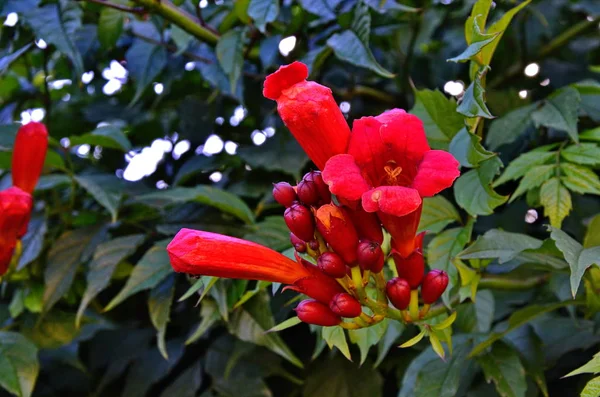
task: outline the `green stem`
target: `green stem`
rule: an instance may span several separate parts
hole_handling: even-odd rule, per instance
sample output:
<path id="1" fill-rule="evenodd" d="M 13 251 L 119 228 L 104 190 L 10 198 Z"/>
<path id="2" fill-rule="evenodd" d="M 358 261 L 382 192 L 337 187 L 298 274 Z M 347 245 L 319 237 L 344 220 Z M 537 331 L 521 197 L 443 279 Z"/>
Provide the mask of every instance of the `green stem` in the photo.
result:
<path id="1" fill-rule="evenodd" d="M 351 270 L 352 280 L 355 290 L 360 302 L 365 303 L 369 300 L 363 287 L 363 281 L 360 268 L 359 266 L 354 266 Z"/>
<path id="2" fill-rule="evenodd" d="M 91 3 L 93 3 L 98 4 L 106 7 L 115 9 L 120 11 L 127 12 L 135 14 L 144 14 L 146 11 L 141 7 L 130 7 L 114 3 L 109 2 L 104 0 L 84 0 Z M 80 1 L 82 0 L 77 0 Z"/>

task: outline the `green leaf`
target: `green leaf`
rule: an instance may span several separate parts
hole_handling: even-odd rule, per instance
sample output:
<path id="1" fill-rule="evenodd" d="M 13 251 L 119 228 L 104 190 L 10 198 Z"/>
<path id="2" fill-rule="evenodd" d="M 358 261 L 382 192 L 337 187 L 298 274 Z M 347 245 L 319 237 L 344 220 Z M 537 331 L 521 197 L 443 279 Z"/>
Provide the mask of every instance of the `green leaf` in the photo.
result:
<path id="1" fill-rule="evenodd" d="M 600 143 L 600 127 L 598 127 L 593 129 L 587 130 L 579 134 L 579 138 L 584 141 L 590 141 Z"/>
<path id="2" fill-rule="evenodd" d="M 230 30 L 221 37 L 218 42 L 215 50 L 217 58 L 222 69 L 229 79 L 231 92 L 235 92 L 239 80 L 241 76 L 244 62 L 243 55 L 243 32 L 240 30 Z"/>
<path id="3" fill-rule="evenodd" d="M 596 173 L 589 168 L 570 163 L 560 163 L 560 169 L 563 174 L 560 179 L 563 184 L 570 190 L 582 194 L 593 194 L 600 195 L 600 179 Z"/>
<path id="4" fill-rule="evenodd" d="M 70 288 L 73 282 L 78 265 L 80 264 L 85 251 L 94 238 L 98 231 L 97 227 L 90 227 L 85 229 L 76 229 L 63 233 L 53 245 L 49 252 L 46 267 L 44 273 L 44 278 L 45 286 L 43 298 L 44 312 L 48 312 L 54 305 Z"/>
<path id="5" fill-rule="evenodd" d="M 377 62 L 370 49 L 352 30 L 346 30 L 341 33 L 337 33 L 331 36 L 327 41 L 327 45 L 333 50 L 336 57 L 343 61 L 353 65 L 371 70 L 383 77 L 392 79 L 395 75 L 385 69 Z"/>
<path id="6" fill-rule="evenodd" d="M 578 91 L 571 87 L 567 87 L 560 90 L 551 95 L 543 102 L 543 106 L 532 113 L 531 116 L 537 127 L 542 126 L 553 128 L 563 131 L 566 131 L 575 142 L 579 142 L 577 131 L 577 119 L 581 97 Z"/>
<path id="7" fill-rule="evenodd" d="M 169 359 L 167 351 L 165 339 L 166 333 L 166 327 L 170 317 L 171 305 L 173 301 L 175 285 L 175 279 L 174 274 L 171 274 L 152 289 L 148 301 L 148 308 L 151 321 L 155 328 L 158 332 L 157 337 L 158 348 L 165 361 Z"/>
<path id="8" fill-rule="evenodd" d="M 478 76 L 469 86 L 466 90 L 461 101 L 456 110 L 459 113 L 467 117 L 481 117 L 489 119 L 495 118 L 488 109 L 484 99 L 484 95 L 485 91 L 481 84 L 481 80 Z"/>
<path id="9" fill-rule="evenodd" d="M 195 397 L 202 384 L 202 374 L 203 374 L 201 362 L 199 359 L 197 362 L 189 367 L 178 376 L 169 386 L 164 389 L 160 395 L 160 397 Z"/>
<path id="10" fill-rule="evenodd" d="M 40 217 L 35 217 L 29 222 L 27 233 L 22 240 L 22 251 L 17 268 L 17 272 L 22 269 L 35 260 L 36 260 L 42 251 L 44 244 L 44 240 L 47 230 L 46 218 Z"/>
<path id="11" fill-rule="evenodd" d="M 265 332 L 278 332 L 292 327 L 301 323 L 302 321 L 296 316 L 294 316 L 280 323 Z"/>
<path id="12" fill-rule="evenodd" d="M 76 175 L 75 179 L 96 201 L 109 211 L 114 224 L 117 220 L 119 205 L 122 198 L 122 193 L 120 190 L 110 189 L 111 185 L 103 185 L 102 183 L 111 178 L 116 180 L 116 177 L 107 175 Z"/>
<path id="13" fill-rule="evenodd" d="M 112 309 L 132 295 L 140 291 L 153 288 L 169 275 L 172 271 L 168 255 L 166 251 L 166 246 L 170 240 L 164 240 L 157 243 L 147 251 L 134 268 L 127 282 L 121 291 L 110 302 L 103 310 L 108 311 Z"/>
<path id="14" fill-rule="evenodd" d="M 527 191 L 540 187 L 543 183 L 547 181 L 556 174 L 556 170 L 557 168 L 555 164 L 551 164 L 547 165 L 541 165 L 530 168 L 526 173 L 520 182 L 517 188 L 509 200 L 509 203 L 513 202 L 517 198 Z"/>
<path id="15" fill-rule="evenodd" d="M 0 75 L 3 75 L 8 69 L 12 63 L 18 59 L 24 54 L 32 47 L 33 43 L 30 43 L 17 50 L 11 54 L 4 56 L 0 59 Z M 0 142 L 0 146 L 4 146 L 1 144 Z"/>
<path id="16" fill-rule="evenodd" d="M 386 331 L 381 341 L 378 345 L 378 354 L 376 362 L 374 363 L 374 367 L 378 367 L 383 361 L 392 347 L 396 344 L 397 339 L 401 336 L 405 329 L 404 324 L 398 321 L 391 321 L 387 319 L 383 319 L 388 323 Z"/>
<path id="17" fill-rule="evenodd" d="M 600 373 L 600 352 L 594 355 L 593 359 L 588 362 L 582 366 L 578 368 L 563 377 L 568 377 L 585 373 L 589 373 L 594 374 Z"/>
<path id="18" fill-rule="evenodd" d="M 492 150 L 496 150 L 503 145 L 512 143 L 521 137 L 531 123 L 531 115 L 537 109 L 537 104 L 532 104 L 527 106 L 516 109 L 495 120 L 493 120 L 486 135 L 486 145 Z"/>
<path id="19" fill-rule="evenodd" d="M 20 397 L 27 397 L 31 396 L 39 371 L 40 367 L 37 355 L 38 351 L 36 346 L 19 333 L 14 332 L 0 331 L 0 384 L 4 389 L 13 394 Z"/>
<path id="20" fill-rule="evenodd" d="M 521 155 L 511 162 L 509 164 L 502 175 L 494 182 L 493 187 L 498 186 L 511 180 L 515 180 L 523 176 L 534 166 L 544 164 L 551 161 L 555 161 L 557 155 L 553 152 L 547 153 L 541 153 L 533 151 Z"/>
<path id="21" fill-rule="evenodd" d="M 351 30 L 355 32 L 359 39 L 366 45 L 368 45 L 370 36 L 371 24 L 371 17 L 368 5 L 363 1 L 359 0 L 356 5 L 354 9 L 354 13 L 352 22 L 351 26 Z"/>
<path id="22" fill-rule="evenodd" d="M 598 397 L 600 394 L 600 377 L 596 377 L 596 378 L 591 379 L 585 386 L 580 395 L 582 397 Z"/>
<path id="23" fill-rule="evenodd" d="M 415 93 L 415 104 L 411 112 L 422 120 L 427 136 L 428 141 L 432 148 L 439 149 L 448 150 L 450 143 L 454 137 L 464 125 L 464 121 L 462 116 L 456 112 L 457 105 L 453 98 L 447 98 L 444 94 L 437 90 L 417 90 Z"/>
<path id="24" fill-rule="evenodd" d="M 74 340 L 82 331 L 75 326 L 75 318 L 74 314 L 57 310 L 53 310 L 42 318 L 35 321 L 33 317 L 27 318 L 21 331 L 27 338 L 33 342 L 41 349 L 56 349 L 71 344 Z"/>
<path id="25" fill-rule="evenodd" d="M 82 75 L 85 70 L 81 56 L 74 41 L 76 31 L 81 28 L 83 12 L 77 2 L 61 0 L 56 4 L 49 4 L 39 8 L 34 7 L 28 10 L 23 14 L 24 18 L 34 31 L 36 36 L 44 39 L 47 43 L 52 44 L 56 47 L 58 51 L 69 57 L 74 67 L 75 72 L 78 77 Z"/>
<path id="26" fill-rule="evenodd" d="M 497 258 L 501 264 L 513 259 L 521 252 L 530 249 L 536 249 L 542 247 L 542 241 L 526 235 L 517 233 L 512 233 L 496 229 L 492 229 L 487 231 L 484 235 L 478 237 L 476 241 L 456 256 L 461 259 L 488 259 Z"/>
<path id="27" fill-rule="evenodd" d="M 219 279 L 218 277 L 206 276 L 201 276 L 188 290 L 187 292 L 178 299 L 178 302 L 182 302 L 201 289 L 202 291 L 198 300 L 199 304 L 214 285 Z"/>
<path id="28" fill-rule="evenodd" d="M 386 321 L 382 321 L 375 325 L 368 327 L 355 330 L 349 330 L 348 333 L 350 341 L 359 347 L 361 359 L 359 365 L 363 365 L 368 356 L 368 353 L 371 347 L 378 344 L 381 339 L 385 334 L 388 322 Z"/>
<path id="29" fill-rule="evenodd" d="M 171 38 L 174 42 L 178 49 L 175 55 L 181 55 L 185 52 L 189 45 L 195 38 L 177 25 L 171 25 L 171 29 L 170 34 Z"/>
<path id="30" fill-rule="evenodd" d="M 412 7 L 402 4 L 401 4 L 394 0 L 388 0 L 384 1 L 378 0 L 362 0 L 374 10 L 381 14 L 384 14 L 388 12 L 396 10 L 399 11 L 413 13 L 419 12 L 421 10 L 418 8 Z"/>
<path id="31" fill-rule="evenodd" d="M 489 215 L 493 213 L 494 209 L 507 201 L 508 197 L 500 195 L 493 190 L 491 186 L 491 181 L 498 172 L 501 165 L 500 161 L 496 156 L 481 163 L 479 168 L 471 170 L 461 175 L 456 181 L 454 185 L 454 195 L 458 205 L 472 215 Z"/>
<path id="32" fill-rule="evenodd" d="M 584 143 L 577 145 L 572 145 L 566 148 L 560 152 L 561 156 L 566 160 L 575 163 L 583 165 L 596 165 L 600 164 L 600 147 L 593 143 Z"/>
<path id="33" fill-rule="evenodd" d="M 348 360 L 352 361 L 350 353 L 349 348 L 343 328 L 336 326 L 331 327 L 322 327 L 322 337 L 330 348 L 337 347 L 340 351 Z"/>
<path id="34" fill-rule="evenodd" d="M 485 149 L 481 144 L 481 138 L 467 130 L 467 128 L 463 128 L 455 135 L 450 144 L 449 149 L 450 153 L 459 161 L 462 166 L 466 167 L 475 168 L 482 162 L 496 156 L 496 154 Z"/>
<path id="35" fill-rule="evenodd" d="M 120 150 L 126 152 L 130 151 L 132 147 L 130 141 L 123 132 L 121 128 L 114 126 L 102 126 L 87 134 L 79 136 L 73 136 L 69 137 L 71 146 L 82 145 L 82 144 L 97 145 L 107 148 Z M 110 10 L 109 8 L 105 8 L 105 10 Z"/>
<path id="36" fill-rule="evenodd" d="M 71 180 L 67 175 L 60 175 L 43 175 L 41 176 L 35 189 L 38 191 L 50 190 L 60 186 L 69 184 Z"/>
<path id="37" fill-rule="evenodd" d="M 596 246 L 600 246 L 600 214 L 592 218 L 587 227 L 587 230 L 584 238 L 583 245 L 586 248 L 594 247 Z"/>
<path id="38" fill-rule="evenodd" d="M 524 397 L 527 389 L 527 385 L 525 377 L 525 371 L 520 361 L 518 354 L 511 348 L 505 344 L 495 344 L 490 352 L 476 359 L 481 366 L 488 383 L 493 381 L 499 394 L 504 397 Z"/>
<path id="39" fill-rule="evenodd" d="M 540 189 L 540 201 L 544 208 L 544 212 L 545 216 L 549 217 L 551 225 L 558 228 L 562 225 L 562 222 L 572 209 L 572 205 L 571 196 L 569 192 L 560 182 L 558 178 L 554 177 L 545 182 Z"/>
<path id="40" fill-rule="evenodd" d="M 254 223 L 254 214 L 246 204 L 237 196 L 217 188 L 201 185 L 193 188 L 189 188 L 179 187 L 146 194 L 133 198 L 135 202 L 142 203 L 157 208 L 163 208 L 172 205 L 195 201 L 199 203 L 217 208 L 226 213 L 233 215 L 248 224 Z"/>
<path id="41" fill-rule="evenodd" d="M 291 247 L 289 230 L 282 216 L 268 216 L 261 222 L 251 226 L 252 230 L 251 232 L 244 235 L 243 238 L 271 248 L 279 252 L 283 251 Z"/>
<path id="42" fill-rule="evenodd" d="M 104 7 L 100 13 L 98 24 L 98 39 L 104 49 L 109 49 L 115 46 L 123 30 L 124 22 L 124 12 L 108 7 Z"/>
<path id="43" fill-rule="evenodd" d="M 188 345 L 196 341 L 206 333 L 221 317 L 218 310 L 217 305 L 213 301 L 207 300 L 202 302 L 201 314 L 202 320 L 199 324 L 196 329 L 185 341 L 185 345 Z"/>
<path id="44" fill-rule="evenodd" d="M 147 42 L 137 38 L 125 54 L 125 57 L 130 76 L 134 79 L 136 86 L 136 91 L 131 103 L 136 103 L 141 97 L 144 91 L 162 71 L 167 66 L 168 60 L 167 50 L 164 47 Z"/>
<path id="45" fill-rule="evenodd" d="M 248 16 L 254 20 L 254 23 L 261 33 L 265 33 L 267 24 L 276 20 L 279 13 L 279 0 L 250 0 L 248 8 Z"/>
<path id="46" fill-rule="evenodd" d="M 488 15 L 490 10 L 492 6 L 492 0 L 477 0 L 473 5 L 470 15 L 465 22 L 465 37 L 468 44 L 471 44 L 474 40 L 476 34 L 474 30 L 475 23 L 476 23 L 479 31 L 484 31 Z"/>
<path id="47" fill-rule="evenodd" d="M 418 230 L 419 232 L 426 231 L 433 233 L 438 233 L 444 229 L 448 225 L 455 222 L 461 222 L 461 218 L 460 215 L 452 203 L 441 195 L 438 195 L 433 197 L 423 199 L 423 205 L 421 217 Z"/>
<path id="48" fill-rule="evenodd" d="M 295 139 L 286 138 L 283 133 L 278 133 L 274 137 L 267 140 L 267 142 L 259 147 L 253 146 L 240 147 L 237 154 L 253 168 L 261 168 L 270 171 L 279 171 L 293 176 L 297 179 L 301 178 L 300 172 L 304 165 L 308 162 L 308 158 L 305 153 Z"/>
<path id="49" fill-rule="evenodd" d="M 575 297 L 582 278 L 587 268 L 594 264 L 600 264 L 600 246 L 589 248 L 585 248 L 579 243 L 563 231 L 555 227 L 550 227 L 551 237 L 555 242 L 557 247 L 564 255 L 566 260 L 569 264 L 571 271 L 570 282 L 572 295 Z"/>
<path id="50" fill-rule="evenodd" d="M 500 33 L 486 34 L 482 33 L 480 26 L 477 22 L 478 17 L 483 17 L 480 15 L 476 15 L 472 20 L 472 34 L 468 46 L 462 53 L 455 57 L 446 60 L 452 62 L 465 62 L 469 61 L 483 50 L 483 48 L 491 43 Z M 490 63 L 481 63 L 484 65 L 488 65 Z"/>

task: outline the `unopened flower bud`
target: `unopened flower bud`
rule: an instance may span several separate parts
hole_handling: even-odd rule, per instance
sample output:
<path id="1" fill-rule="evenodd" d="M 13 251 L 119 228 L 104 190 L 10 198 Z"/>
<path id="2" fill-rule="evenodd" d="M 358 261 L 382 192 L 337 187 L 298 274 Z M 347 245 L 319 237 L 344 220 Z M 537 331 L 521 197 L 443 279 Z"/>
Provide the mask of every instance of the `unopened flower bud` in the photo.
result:
<path id="1" fill-rule="evenodd" d="M 295 310 L 299 319 L 305 323 L 323 326 L 335 326 L 341 323 L 341 318 L 331 311 L 331 309 L 324 304 L 314 300 L 304 300 L 297 306 Z"/>
<path id="2" fill-rule="evenodd" d="M 316 186 L 319 193 L 319 195 L 323 204 L 329 204 L 331 201 L 331 193 L 328 186 L 324 181 L 321 173 L 319 172 L 315 172 L 313 176 L 313 180 Z"/>
<path id="3" fill-rule="evenodd" d="M 295 235 L 296 234 L 290 233 L 290 241 L 296 251 L 302 253 L 306 252 L 307 248 L 306 247 L 306 243 Z"/>
<path id="4" fill-rule="evenodd" d="M 319 242 L 315 239 L 312 240 L 308 242 L 308 246 L 309 246 L 311 250 L 316 251 L 318 251 L 320 247 Z"/>
<path id="5" fill-rule="evenodd" d="M 285 182 L 281 182 L 274 184 L 273 191 L 273 196 L 276 201 L 281 205 L 287 208 L 291 206 L 293 202 L 297 200 L 297 195 L 293 187 L 289 183 Z"/>
<path id="6" fill-rule="evenodd" d="M 383 269 L 384 261 L 384 254 L 382 250 L 380 245 L 376 242 L 372 241 L 361 241 L 358 246 L 357 253 L 357 258 L 359 264 L 363 270 L 369 270 L 375 273 L 379 273 Z"/>
<path id="7" fill-rule="evenodd" d="M 362 310 L 361 304 L 353 297 L 347 293 L 339 293 L 333 297 L 329 305 L 329 307 L 333 313 L 342 317 L 349 318 L 353 318 L 357 317 L 361 314 Z"/>
<path id="8" fill-rule="evenodd" d="M 46 155 L 48 143 L 48 133 L 44 124 L 37 122 L 31 122 L 19 128 L 15 141 L 13 149 L 12 166 L 12 175 L 13 185 L 20 188 L 24 191 L 31 194 L 34 190 L 42 171 Z"/>
<path id="9" fill-rule="evenodd" d="M 411 297 L 411 287 L 407 281 L 398 277 L 396 277 L 389 280 L 386 285 L 386 292 L 389 299 L 393 305 L 397 308 L 401 310 L 405 310 L 409 305 Z"/>
<path id="10" fill-rule="evenodd" d="M 311 206 L 317 205 L 320 201 L 320 196 L 319 191 L 315 182 L 312 172 L 305 175 L 303 179 L 298 183 L 297 187 L 297 191 L 298 197 L 302 203 L 306 205 Z"/>
<path id="11" fill-rule="evenodd" d="M 449 281 L 447 273 L 441 270 L 437 269 L 433 269 L 426 275 L 422 283 L 421 288 L 421 295 L 424 303 L 429 304 L 433 303 L 439 299 L 444 292 L 448 285 Z"/>
<path id="12" fill-rule="evenodd" d="M 319 256 L 317 261 L 317 265 L 322 272 L 331 277 L 338 278 L 343 278 L 346 274 L 346 265 L 343 261 L 340 256 L 335 253 L 331 252 L 326 252 Z"/>
<path id="13" fill-rule="evenodd" d="M 317 228 L 325 240 L 342 259 L 350 266 L 356 266 L 357 255 L 358 237 L 354 226 L 343 209 L 332 204 L 327 204 L 320 207 L 316 212 Z"/>
<path id="14" fill-rule="evenodd" d="M 309 209 L 298 203 L 293 203 L 284 213 L 284 220 L 290 231 L 304 241 L 309 241 L 313 240 L 314 236 L 315 225 L 313 216 Z"/>

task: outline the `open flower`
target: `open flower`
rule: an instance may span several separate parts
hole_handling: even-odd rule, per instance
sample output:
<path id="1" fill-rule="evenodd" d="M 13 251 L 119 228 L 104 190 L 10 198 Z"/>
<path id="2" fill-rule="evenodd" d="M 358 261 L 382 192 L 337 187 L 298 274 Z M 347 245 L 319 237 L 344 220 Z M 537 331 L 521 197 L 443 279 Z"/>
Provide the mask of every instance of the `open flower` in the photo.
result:
<path id="1" fill-rule="evenodd" d="M 384 225 L 396 242 L 395 248 L 404 256 L 408 256 L 414 249 L 413 242 L 418 224 L 423 197 L 429 197 L 452 185 L 453 181 L 459 176 L 458 161 L 448 152 L 429 149 L 422 121 L 400 109 L 394 109 L 375 117 L 364 117 L 354 122 L 347 153 L 335 155 L 328 160 L 323 171 L 323 178 L 330 188 L 331 192 L 344 201 L 356 205 L 360 201 L 364 210 L 371 213 L 376 212 Z"/>
<path id="2" fill-rule="evenodd" d="M 12 187 L 0 192 L 0 275 L 3 275 L 8 269 L 15 248 L 17 244 L 18 239 L 25 234 L 29 220 L 32 207 L 32 196 L 26 192 L 17 187 Z"/>
<path id="3" fill-rule="evenodd" d="M 178 272 L 186 273 L 192 275 L 203 275 L 237 279 L 262 280 L 289 284 L 290 288 L 302 293 L 327 305 L 333 296 L 344 291 L 340 285 L 333 279 L 323 274 L 317 267 L 298 257 L 296 262 L 273 250 L 255 243 L 231 237 L 213 233 L 188 229 L 182 229 L 167 247 L 173 269 Z"/>

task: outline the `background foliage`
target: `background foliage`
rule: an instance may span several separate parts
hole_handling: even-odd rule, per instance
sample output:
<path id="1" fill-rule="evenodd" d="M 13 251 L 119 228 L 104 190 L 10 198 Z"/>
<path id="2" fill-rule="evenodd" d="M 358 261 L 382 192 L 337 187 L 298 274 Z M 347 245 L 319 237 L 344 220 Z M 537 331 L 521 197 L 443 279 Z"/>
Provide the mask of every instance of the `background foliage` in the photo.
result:
<path id="1" fill-rule="evenodd" d="M 0 0 L 0 17 L 4 20 L 0 40 L 0 189 L 10 186 L 10 153 L 18 122 L 44 119 L 52 137 L 44 175 L 36 190 L 36 208 L 17 268 L 1 281 L 0 315 L 0 387 L 18 396 L 90 395 L 155 396 L 470 396 L 599 396 L 600 380 L 591 375 L 600 371 L 597 353 L 600 340 L 600 182 L 597 172 L 600 167 L 600 8 L 596 1 L 537 0 L 520 3 L 484 1 L 306 0 L 171 1 L 165 0 Z M 462 177 L 442 196 L 426 201 L 421 228 L 430 230 L 426 243 L 429 266 L 449 271 L 452 287 L 443 300 L 457 309 L 452 355 L 444 362 L 423 342 L 405 350 L 395 347 L 416 335 L 415 328 L 387 321 L 359 332 L 299 325 L 276 334 L 264 332 L 289 317 L 296 295 L 265 283 L 202 278 L 196 280 L 172 273 L 164 247 L 172 236 L 183 226 L 243 237 L 285 252 L 290 246 L 281 210 L 270 197 L 271 182 L 297 180 L 312 167 L 276 114 L 274 103 L 261 97 L 263 78 L 280 65 L 299 59 L 310 65 L 311 78 L 331 87 L 349 121 L 394 107 L 409 109 L 424 120 L 431 147 L 449 150 L 462 162 Z M 586 363 L 569 378 L 560 378 Z"/>

